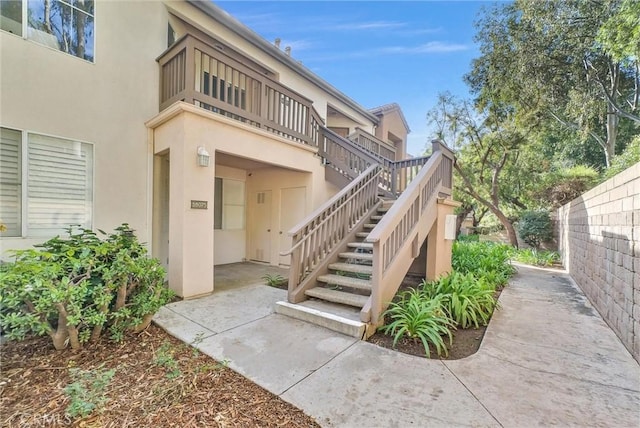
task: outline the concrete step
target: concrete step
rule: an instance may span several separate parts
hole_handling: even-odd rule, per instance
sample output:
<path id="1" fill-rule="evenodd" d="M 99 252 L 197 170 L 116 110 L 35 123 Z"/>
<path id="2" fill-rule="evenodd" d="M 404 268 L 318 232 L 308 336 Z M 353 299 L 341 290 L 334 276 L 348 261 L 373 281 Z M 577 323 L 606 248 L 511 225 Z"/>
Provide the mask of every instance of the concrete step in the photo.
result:
<path id="1" fill-rule="evenodd" d="M 372 261 L 373 259 L 373 254 L 371 253 L 365 253 L 349 252 L 345 252 L 343 253 L 339 253 L 339 257 L 345 259 L 352 259 L 359 260 Z"/>
<path id="2" fill-rule="evenodd" d="M 347 263 L 333 263 L 328 266 L 329 269 L 335 271 L 341 271 L 353 273 L 358 274 L 363 274 L 372 275 L 373 269 L 371 265 L 367 265 Z"/>
<path id="3" fill-rule="evenodd" d="M 359 295 L 320 287 L 315 287 L 305 292 L 305 295 L 328 301 L 361 308 L 365 305 L 369 298 L 368 296 Z"/>
<path id="4" fill-rule="evenodd" d="M 389 211 L 390 207 L 391 206 L 381 206 L 383 207 L 379 207 L 377 210 L 378 213 L 385 213 Z"/>
<path id="5" fill-rule="evenodd" d="M 383 217 L 383 215 L 372 215 L 370 219 L 376 221 L 378 221 L 382 219 Z"/>
<path id="6" fill-rule="evenodd" d="M 355 289 L 367 291 L 371 291 L 371 281 L 366 279 L 362 279 L 345 276 L 341 275 L 329 274 L 327 275 L 322 275 L 317 278 L 317 281 L 332 285 L 336 285 L 350 288 Z"/>
<path id="7" fill-rule="evenodd" d="M 368 237 L 369 233 L 367 232 L 357 232 L 356 235 L 356 237 L 365 239 L 364 238 Z"/>
<path id="8" fill-rule="evenodd" d="M 335 311 L 331 308 L 325 309 L 324 306 L 331 305 L 325 302 L 317 302 L 316 307 L 310 307 L 309 300 L 300 304 L 294 304 L 283 301 L 278 301 L 275 306 L 275 312 L 279 314 L 284 315 L 330 329 L 346 335 L 360 339 L 364 338 L 366 328 L 366 324 L 358 320 L 351 319 L 332 312 L 346 312 L 344 309 Z M 356 318 L 352 315 L 351 318 Z"/>
<path id="9" fill-rule="evenodd" d="M 350 248 L 360 249 L 367 250 L 371 250 L 373 249 L 373 245 L 372 243 L 358 242 L 351 242 L 353 243 L 349 243 L 346 245 Z"/>
<path id="10" fill-rule="evenodd" d="M 375 228 L 376 225 L 377 227 L 377 224 L 373 223 L 365 223 L 364 226 L 365 229 L 371 229 Z"/>

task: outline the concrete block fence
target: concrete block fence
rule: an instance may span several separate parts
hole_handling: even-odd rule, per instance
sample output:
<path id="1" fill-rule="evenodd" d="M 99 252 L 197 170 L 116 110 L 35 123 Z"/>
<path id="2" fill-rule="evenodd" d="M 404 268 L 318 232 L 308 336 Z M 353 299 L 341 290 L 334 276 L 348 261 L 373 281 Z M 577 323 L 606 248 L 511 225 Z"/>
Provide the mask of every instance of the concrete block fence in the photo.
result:
<path id="1" fill-rule="evenodd" d="M 558 246 L 566 269 L 636 360 L 640 362 L 640 162 L 560 208 L 558 212 Z"/>

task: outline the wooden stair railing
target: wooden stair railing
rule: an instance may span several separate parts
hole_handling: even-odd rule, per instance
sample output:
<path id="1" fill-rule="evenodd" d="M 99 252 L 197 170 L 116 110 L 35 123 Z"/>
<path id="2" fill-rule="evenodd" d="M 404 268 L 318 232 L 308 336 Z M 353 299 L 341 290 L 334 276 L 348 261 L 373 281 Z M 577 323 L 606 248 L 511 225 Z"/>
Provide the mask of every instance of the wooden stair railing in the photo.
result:
<path id="1" fill-rule="evenodd" d="M 306 290 L 315 286 L 317 277 L 324 272 L 329 264 L 336 261 L 343 245 L 353 238 L 359 224 L 364 222 L 373 210 L 377 208 L 380 203 L 378 196 L 380 176 L 383 169 L 378 165 L 374 164 L 365 169 L 360 176 L 288 232 L 292 239 L 292 248 L 280 255 L 291 255 L 288 291 L 288 300 L 292 303 L 297 303 L 305 299 L 304 294 Z"/>
<path id="2" fill-rule="evenodd" d="M 347 137 L 347 138 L 370 152 L 374 153 L 375 155 L 392 161 L 396 159 L 396 151 L 395 147 L 381 140 L 358 127 L 356 127 L 354 132 Z"/>
<path id="3" fill-rule="evenodd" d="M 361 311 L 361 321 L 376 325 L 381 321 L 381 314 L 396 293 L 414 259 L 419 254 L 420 248 L 437 218 L 437 201 L 439 197 L 450 196 L 452 191 L 452 172 L 454 157 L 452 152 L 438 142 L 434 142 L 432 155 L 428 161 L 364 241 L 373 244 L 373 254 L 372 289 L 370 298 Z"/>
<path id="4" fill-rule="evenodd" d="M 313 129 L 317 129 L 318 139 L 318 153 L 324 160 L 326 167 L 332 169 L 351 180 L 359 176 L 365 169 L 374 164 L 379 164 L 382 169 L 380 176 L 380 187 L 387 196 L 394 197 L 403 192 L 412 179 L 416 177 L 420 169 L 428 160 L 430 156 L 412 158 L 399 161 L 394 161 L 374 154 L 361 147 L 356 143 L 337 134 L 321 124 L 319 126 L 315 120 L 311 122 Z M 333 183 L 338 185 L 341 183 Z"/>

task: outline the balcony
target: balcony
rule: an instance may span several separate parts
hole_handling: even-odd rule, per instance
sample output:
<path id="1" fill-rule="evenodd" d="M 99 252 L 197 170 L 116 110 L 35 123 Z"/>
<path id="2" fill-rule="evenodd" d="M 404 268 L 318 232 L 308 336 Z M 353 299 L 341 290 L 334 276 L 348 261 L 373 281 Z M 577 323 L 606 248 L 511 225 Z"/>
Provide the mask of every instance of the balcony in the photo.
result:
<path id="1" fill-rule="evenodd" d="M 162 111 L 177 101 L 183 101 L 304 144 L 318 146 L 318 128 L 322 122 L 312 106 L 312 101 L 265 75 L 247 66 L 216 48 L 187 33 L 157 59 L 160 66 L 160 110 Z"/>

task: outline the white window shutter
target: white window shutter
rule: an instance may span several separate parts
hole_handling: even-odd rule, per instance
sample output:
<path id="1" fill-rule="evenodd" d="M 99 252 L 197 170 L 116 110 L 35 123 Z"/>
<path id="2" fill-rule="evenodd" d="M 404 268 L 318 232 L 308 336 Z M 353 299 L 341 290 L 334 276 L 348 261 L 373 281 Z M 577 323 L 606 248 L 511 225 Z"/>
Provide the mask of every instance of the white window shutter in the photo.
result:
<path id="1" fill-rule="evenodd" d="M 29 236 L 52 236 L 63 233 L 65 228 L 71 225 L 78 224 L 85 228 L 91 228 L 93 183 L 93 148 L 89 144 L 34 134 L 29 134 L 28 150 L 27 227 Z"/>
<path id="2" fill-rule="evenodd" d="M 0 232 L 0 236 L 13 237 L 17 237 L 21 236 L 21 219 L 22 215 L 21 208 L 21 178 L 22 174 L 21 161 L 21 140 L 22 136 L 21 132 L 4 128 L 0 128 L 0 221 L 6 226 L 7 230 L 3 232 Z"/>

